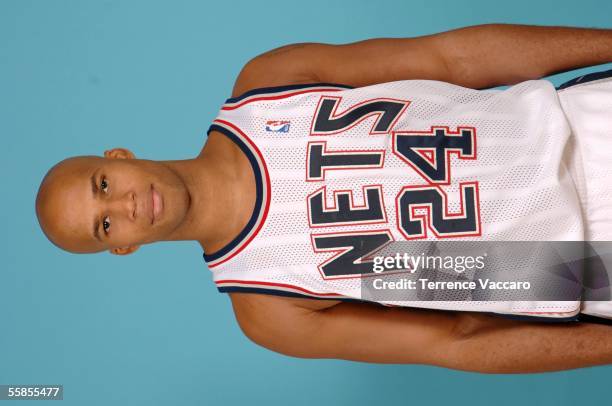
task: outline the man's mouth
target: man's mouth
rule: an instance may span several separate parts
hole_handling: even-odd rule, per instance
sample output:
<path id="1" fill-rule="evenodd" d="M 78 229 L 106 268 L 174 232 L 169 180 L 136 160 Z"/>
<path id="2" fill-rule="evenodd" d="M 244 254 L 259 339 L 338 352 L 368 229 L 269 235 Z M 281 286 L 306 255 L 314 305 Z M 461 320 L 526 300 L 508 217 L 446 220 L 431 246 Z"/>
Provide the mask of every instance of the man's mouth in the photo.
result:
<path id="1" fill-rule="evenodd" d="M 151 224 L 154 224 L 160 217 L 162 213 L 163 209 L 163 202 L 162 195 L 155 189 L 153 185 L 151 185 L 151 210 L 150 214 L 151 220 Z"/>

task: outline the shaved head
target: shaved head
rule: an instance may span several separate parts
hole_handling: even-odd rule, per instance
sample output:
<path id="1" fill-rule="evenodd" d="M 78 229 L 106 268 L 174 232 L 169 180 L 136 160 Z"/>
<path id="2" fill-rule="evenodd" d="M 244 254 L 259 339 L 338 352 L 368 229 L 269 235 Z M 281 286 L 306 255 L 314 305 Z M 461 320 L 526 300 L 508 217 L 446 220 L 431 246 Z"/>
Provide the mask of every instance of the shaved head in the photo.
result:
<path id="1" fill-rule="evenodd" d="M 169 239 L 184 219 L 190 203 L 189 194 L 181 178 L 167 166 L 160 162 L 136 159 L 130 151 L 123 149 L 114 149 L 105 152 L 105 156 L 81 156 L 65 159 L 51 168 L 42 180 L 36 199 L 36 212 L 41 229 L 49 240 L 62 249 L 76 253 L 92 253 L 107 250 L 117 254 L 132 253 L 142 244 Z"/>
<path id="2" fill-rule="evenodd" d="M 53 166 L 46 174 L 40 185 L 36 200 L 36 213 L 42 230 L 49 240 L 62 249 L 73 252 L 96 252 L 101 250 L 92 240 L 89 245 L 85 235 L 86 227 L 78 221 L 87 219 L 80 219 L 74 215 L 75 206 L 85 199 L 86 188 L 79 184 L 84 182 L 88 177 L 79 175 L 91 172 L 93 167 L 103 158 L 95 156 L 79 156 L 66 159 Z"/>

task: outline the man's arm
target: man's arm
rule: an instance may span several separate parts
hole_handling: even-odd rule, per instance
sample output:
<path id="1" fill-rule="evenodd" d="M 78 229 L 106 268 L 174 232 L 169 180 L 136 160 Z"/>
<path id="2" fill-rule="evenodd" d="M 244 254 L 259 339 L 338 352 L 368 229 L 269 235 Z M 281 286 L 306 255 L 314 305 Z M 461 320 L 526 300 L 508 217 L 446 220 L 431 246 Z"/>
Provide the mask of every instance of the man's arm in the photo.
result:
<path id="1" fill-rule="evenodd" d="M 449 312 L 382 306 L 363 303 L 342 303 L 323 310 L 313 311 L 285 306 L 270 306 L 254 306 L 250 312 L 244 313 L 238 318 L 244 333 L 255 342 L 274 351 L 293 356 L 307 358 L 335 358 L 365 362 L 432 365 L 461 370 L 491 373 L 519 373 L 552 371 L 607 364 L 612 363 L 612 327 L 585 323 L 565 323 L 557 324 L 517 321 L 474 313 Z"/>
<path id="2" fill-rule="evenodd" d="M 458 29 L 437 34 L 413 38 L 395 39 L 374 39 L 343 45 L 334 45 L 315 43 L 296 44 L 282 47 L 256 57 L 245 66 L 238 78 L 233 92 L 235 96 L 253 88 L 298 83 L 324 82 L 350 85 L 355 87 L 406 79 L 429 79 L 443 81 L 477 89 L 516 83 L 582 67 L 612 62 L 612 30 L 499 24 L 489 24 Z"/>

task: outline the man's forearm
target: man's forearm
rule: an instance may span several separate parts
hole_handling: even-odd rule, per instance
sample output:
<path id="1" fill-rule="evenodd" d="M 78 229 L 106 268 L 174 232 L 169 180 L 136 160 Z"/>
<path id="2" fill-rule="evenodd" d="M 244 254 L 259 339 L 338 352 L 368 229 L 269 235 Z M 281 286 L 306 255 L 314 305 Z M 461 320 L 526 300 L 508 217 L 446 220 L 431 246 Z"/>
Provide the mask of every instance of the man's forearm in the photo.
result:
<path id="1" fill-rule="evenodd" d="M 453 73 L 453 82 L 466 87 L 481 88 L 517 83 L 524 80 L 539 78 L 552 74 L 582 67 L 612 62 L 612 29 L 596 29 L 495 24 L 463 28 L 438 34 L 436 40 L 444 54 L 449 71 Z"/>
<path id="2" fill-rule="evenodd" d="M 553 371 L 608 364 L 612 364 L 612 326 L 584 323 L 538 323 L 500 319 L 494 323 L 482 322 L 483 328 L 477 328 L 452 343 L 450 362 L 452 368 L 490 373 L 517 373 Z M 491 317 L 482 315 L 480 317 Z"/>

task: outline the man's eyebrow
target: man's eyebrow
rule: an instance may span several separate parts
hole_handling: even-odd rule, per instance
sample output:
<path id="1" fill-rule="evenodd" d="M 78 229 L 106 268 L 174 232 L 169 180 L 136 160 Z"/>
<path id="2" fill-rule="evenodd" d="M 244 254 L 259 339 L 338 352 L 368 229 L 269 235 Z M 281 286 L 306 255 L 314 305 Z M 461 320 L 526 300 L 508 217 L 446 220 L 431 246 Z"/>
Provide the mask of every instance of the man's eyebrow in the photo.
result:
<path id="1" fill-rule="evenodd" d="M 99 220 L 96 215 L 94 219 L 93 226 L 93 235 L 99 242 L 103 242 L 102 241 L 99 234 L 99 228 L 100 224 Z M 95 201 L 97 191 L 97 187 L 96 176 L 97 170 L 96 169 L 91 176 L 91 181 L 92 195 Z"/>

